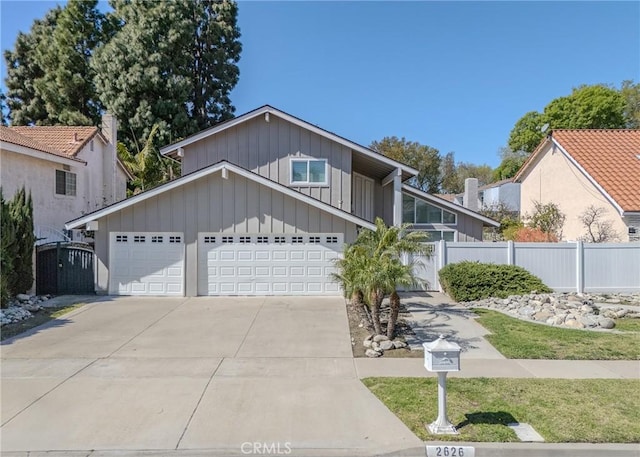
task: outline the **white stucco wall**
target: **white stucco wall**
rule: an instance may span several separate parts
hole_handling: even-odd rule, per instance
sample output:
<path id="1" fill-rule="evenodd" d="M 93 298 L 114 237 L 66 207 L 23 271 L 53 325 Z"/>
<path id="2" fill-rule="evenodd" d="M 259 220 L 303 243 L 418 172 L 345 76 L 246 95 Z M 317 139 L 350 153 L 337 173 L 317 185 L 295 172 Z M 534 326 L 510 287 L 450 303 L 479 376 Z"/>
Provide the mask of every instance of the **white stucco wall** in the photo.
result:
<path id="1" fill-rule="evenodd" d="M 126 179 L 123 171 L 118 167 L 113 167 L 117 176 L 113 180 L 116 186 L 115 197 L 104 181 L 110 176 L 110 172 L 104 169 L 104 157 L 111 154 L 109 146 L 96 136 L 93 140 L 93 151 L 90 142 L 79 153 L 77 157 L 87 162 L 71 165 L 68 171 L 76 174 L 76 196 L 55 195 L 55 170 L 64 170 L 63 165 L 56 162 L 54 157 L 50 160 L 33 157 L 3 149 L 0 153 L 0 181 L 5 199 L 11 199 L 16 191 L 24 185 L 32 195 L 34 206 L 34 226 L 48 226 L 62 231 L 66 222 L 114 202 L 116 198 L 126 196 Z M 116 160 L 113 155 L 111 160 Z"/>
<path id="2" fill-rule="evenodd" d="M 548 147 L 527 174 L 521 180 L 521 215 L 532 214 L 535 200 L 545 204 L 551 202 L 557 204 L 566 217 L 563 233 L 563 240 L 576 240 L 586 234 L 586 229 L 579 220 L 580 214 L 591 205 L 606 208 L 606 214 L 605 219 L 612 220 L 613 228 L 618 235 L 620 241 L 628 241 L 627 227 L 616 209 L 607 199 L 602 192 L 587 179 L 558 148 Z"/>

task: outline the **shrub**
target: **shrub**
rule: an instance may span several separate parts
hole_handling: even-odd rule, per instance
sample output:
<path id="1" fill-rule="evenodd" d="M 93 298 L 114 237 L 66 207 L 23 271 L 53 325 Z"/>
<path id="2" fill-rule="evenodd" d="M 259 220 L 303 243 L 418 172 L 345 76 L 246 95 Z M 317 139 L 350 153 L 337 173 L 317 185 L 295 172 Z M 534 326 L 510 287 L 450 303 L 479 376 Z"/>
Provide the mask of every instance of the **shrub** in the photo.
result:
<path id="1" fill-rule="evenodd" d="M 553 291 L 538 278 L 523 268 L 511 265 L 502 265 L 465 261 L 459 263 L 449 264 L 439 271 L 440 282 L 445 292 L 456 301 L 470 301 L 493 297 L 505 298 L 511 295 L 522 295 L 536 291 L 540 293 Z"/>
<path id="2" fill-rule="evenodd" d="M 507 231 L 508 235 L 504 238 L 517 242 L 558 242 L 558 239 L 554 233 L 546 233 L 539 229 L 530 227 L 516 227 Z"/>

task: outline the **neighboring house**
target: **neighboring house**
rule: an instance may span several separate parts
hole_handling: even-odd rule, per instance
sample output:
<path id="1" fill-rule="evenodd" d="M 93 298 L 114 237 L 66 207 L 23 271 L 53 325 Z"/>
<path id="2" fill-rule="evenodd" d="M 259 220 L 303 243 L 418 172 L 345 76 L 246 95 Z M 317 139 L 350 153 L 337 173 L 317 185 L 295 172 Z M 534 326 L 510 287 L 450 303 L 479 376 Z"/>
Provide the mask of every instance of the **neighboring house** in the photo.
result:
<path id="1" fill-rule="evenodd" d="M 39 242 L 64 240 L 64 222 L 126 198 L 126 185 L 128 173 L 116 157 L 116 120 L 107 114 L 103 118 L 103 129 L 84 126 L 36 126 L 0 127 L 1 165 L 0 181 L 5 199 L 10 199 L 22 185 L 32 194 L 34 209 L 34 226 Z"/>
<path id="2" fill-rule="evenodd" d="M 90 228 L 95 230 L 97 261 L 97 293 L 134 295 L 340 295 L 341 291 L 330 275 L 345 243 L 354 242 L 360 228 L 374 229 L 373 219 L 380 216 L 388 224 L 414 223 L 417 228 L 428 231 L 434 239 L 473 241 L 482 239 L 483 225 L 498 226 L 495 221 L 404 184 L 418 171 L 358 144 L 269 106 L 264 106 L 161 149 L 162 154 L 182 161 L 182 177 L 68 223 L 67 228 Z"/>
<path id="3" fill-rule="evenodd" d="M 468 178 L 465 182 L 465 193 L 455 194 L 441 194 L 437 196 L 457 204 L 475 210 L 488 210 L 497 208 L 502 205 L 510 210 L 511 212 L 519 214 L 520 206 L 520 183 L 515 183 L 510 179 L 506 179 L 478 187 L 476 178 Z"/>
<path id="4" fill-rule="evenodd" d="M 562 240 L 578 240 L 586 234 L 586 229 L 579 219 L 581 214 L 590 206 L 606 209 L 603 220 L 610 221 L 619 241 L 640 241 L 640 130 L 621 129 L 617 130 L 555 130 L 545 138 L 514 177 L 514 181 L 521 183 L 521 210 L 524 214 L 533 212 L 534 202 L 555 203 L 566 216 Z"/>

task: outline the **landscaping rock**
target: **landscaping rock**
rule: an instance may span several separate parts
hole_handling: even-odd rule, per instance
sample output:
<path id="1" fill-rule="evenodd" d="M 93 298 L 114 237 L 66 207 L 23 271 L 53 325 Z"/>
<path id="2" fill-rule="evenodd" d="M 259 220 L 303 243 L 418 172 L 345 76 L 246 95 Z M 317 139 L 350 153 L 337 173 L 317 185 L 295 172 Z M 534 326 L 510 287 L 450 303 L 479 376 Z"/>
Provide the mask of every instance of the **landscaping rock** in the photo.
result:
<path id="1" fill-rule="evenodd" d="M 382 341 L 386 341 L 390 339 L 387 336 L 383 335 L 376 335 L 373 337 L 373 341 L 378 343 Z"/>
<path id="2" fill-rule="evenodd" d="M 612 319 L 604 317 L 600 317 L 597 321 L 598 326 L 605 329 L 611 329 L 615 327 L 615 321 Z"/>
<path id="3" fill-rule="evenodd" d="M 367 349 L 365 352 L 366 357 L 375 358 L 379 357 L 383 354 L 380 352 L 376 351 L 372 349 Z"/>
<path id="4" fill-rule="evenodd" d="M 406 342 L 400 340 L 396 340 L 392 342 L 396 350 L 397 349 L 405 348 L 408 346 Z"/>
<path id="5" fill-rule="evenodd" d="M 394 343 L 392 341 L 386 340 L 381 342 L 380 343 L 380 347 L 383 351 L 395 349 Z"/>
<path id="6" fill-rule="evenodd" d="M 601 330 L 615 327 L 615 319 L 623 317 L 628 318 L 640 318 L 640 294 L 600 294 L 568 293 L 532 294 L 520 296 L 511 296 L 505 299 L 501 298 L 494 298 L 464 303 L 469 309 L 478 307 L 496 310 L 521 319 L 542 323 L 549 325 L 573 328 L 581 328 Z"/>
<path id="7" fill-rule="evenodd" d="M 29 301 L 31 298 L 31 296 L 26 294 L 17 294 L 15 298 L 20 301 Z"/>
<path id="8" fill-rule="evenodd" d="M 366 348 L 371 348 L 373 342 L 369 339 L 365 339 L 363 342 L 363 346 Z"/>

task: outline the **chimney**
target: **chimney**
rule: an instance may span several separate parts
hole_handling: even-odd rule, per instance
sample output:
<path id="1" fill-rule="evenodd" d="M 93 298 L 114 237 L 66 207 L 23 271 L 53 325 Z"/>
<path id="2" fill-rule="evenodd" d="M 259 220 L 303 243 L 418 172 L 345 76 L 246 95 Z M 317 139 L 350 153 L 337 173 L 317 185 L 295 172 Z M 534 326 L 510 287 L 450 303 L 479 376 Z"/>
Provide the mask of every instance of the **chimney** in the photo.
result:
<path id="1" fill-rule="evenodd" d="M 463 206 L 473 211 L 478 211 L 478 182 L 477 178 L 466 178 L 465 181 L 463 202 Z"/>
<path id="2" fill-rule="evenodd" d="M 102 133 L 109 143 L 113 145 L 117 145 L 117 130 L 118 126 L 117 119 L 110 113 L 106 112 L 102 117 L 101 128 Z"/>

